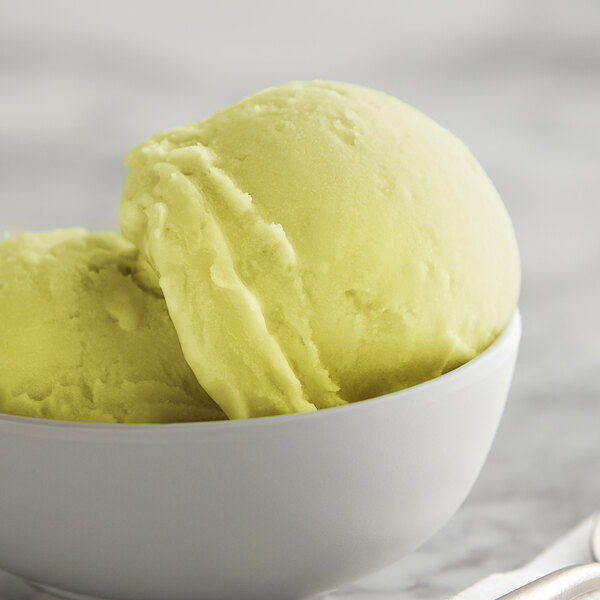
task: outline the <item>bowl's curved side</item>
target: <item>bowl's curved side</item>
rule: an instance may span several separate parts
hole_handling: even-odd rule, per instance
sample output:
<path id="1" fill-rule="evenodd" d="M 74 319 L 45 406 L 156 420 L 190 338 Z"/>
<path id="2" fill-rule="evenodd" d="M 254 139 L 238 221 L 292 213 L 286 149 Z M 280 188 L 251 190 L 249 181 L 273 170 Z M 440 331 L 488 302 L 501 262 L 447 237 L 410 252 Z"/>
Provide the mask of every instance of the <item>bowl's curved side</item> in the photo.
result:
<path id="1" fill-rule="evenodd" d="M 517 353 L 520 327 L 518 317 L 488 357 L 443 382 L 366 403 L 359 409 L 333 409 L 313 418 L 274 420 L 246 427 L 174 428 L 153 436 L 142 430 L 130 430 L 130 438 L 94 433 L 89 438 L 24 435 L 22 427 L 4 427 L 0 436 L 0 495 L 0 567 L 47 585 L 98 596 L 146 600 L 205 598 L 297 598 L 340 585 L 394 561 L 427 539 L 451 517 L 471 488 L 488 453 L 503 410 Z"/>

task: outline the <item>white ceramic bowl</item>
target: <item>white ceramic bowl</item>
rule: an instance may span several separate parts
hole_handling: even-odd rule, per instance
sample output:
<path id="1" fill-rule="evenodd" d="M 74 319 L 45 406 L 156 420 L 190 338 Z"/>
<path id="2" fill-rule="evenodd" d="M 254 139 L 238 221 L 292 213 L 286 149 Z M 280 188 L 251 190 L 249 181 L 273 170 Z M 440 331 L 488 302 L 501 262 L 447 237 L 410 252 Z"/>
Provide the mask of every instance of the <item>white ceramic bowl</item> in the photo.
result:
<path id="1" fill-rule="evenodd" d="M 127 600 L 258 599 L 298 599 L 338 586 L 392 563 L 424 542 L 453 515 L 473 485 L 492 443 L 506 400 L 518 348 L 521 326 L 518 311 L 504 333 L 486 352 L 460 368 L 424 384 L 372 400 L 310 414 L 230 422 L 165 425 L 109 425 L 79 424 L 0 416 L 0 567 L 41 585 L 99 597 Z"/>

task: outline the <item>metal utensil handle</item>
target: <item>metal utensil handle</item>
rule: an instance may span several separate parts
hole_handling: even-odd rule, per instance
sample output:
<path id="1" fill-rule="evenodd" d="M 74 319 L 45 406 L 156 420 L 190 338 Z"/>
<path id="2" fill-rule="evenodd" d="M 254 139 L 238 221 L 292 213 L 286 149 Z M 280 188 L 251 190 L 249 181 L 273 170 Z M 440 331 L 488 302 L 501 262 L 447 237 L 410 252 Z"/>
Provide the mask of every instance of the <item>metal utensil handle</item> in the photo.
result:
<path id="1" fill-rule="evenodd" d="M 592 591 L 600 591 L 600 564 L 594 562 L 593 564 L 581 565 L 564 568 L 549 574 L 522 587 L 498 598 L 497 600 L 572 600 Z"/>
<path id="2" fill-rule="evenodd" d="M 591 552 L 593 558 L 595 562 L 600 562 L 600 512 L 596 516 L 596 520 L 594 529 L 592 535 L 590 546 Z"/>

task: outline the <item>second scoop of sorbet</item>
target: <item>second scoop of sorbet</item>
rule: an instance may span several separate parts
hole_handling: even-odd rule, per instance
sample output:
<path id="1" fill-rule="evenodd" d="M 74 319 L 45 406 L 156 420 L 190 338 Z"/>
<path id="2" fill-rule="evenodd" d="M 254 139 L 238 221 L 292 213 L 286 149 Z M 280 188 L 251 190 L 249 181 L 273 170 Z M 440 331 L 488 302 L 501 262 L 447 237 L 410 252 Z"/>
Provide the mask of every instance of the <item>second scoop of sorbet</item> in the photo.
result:
<path id="1" fill-rule="evenodd" d="M 22 416 L 70 421 L 112 423 L 166 423 L 226 419 L 225 415 L 200 386 L 184 358 L 161 291 L 152 274 L 139 262 L 137 250 L 117 233 L 89 234 L 80 228 L 27 234 L 0 241 L 0 412 Z"/>

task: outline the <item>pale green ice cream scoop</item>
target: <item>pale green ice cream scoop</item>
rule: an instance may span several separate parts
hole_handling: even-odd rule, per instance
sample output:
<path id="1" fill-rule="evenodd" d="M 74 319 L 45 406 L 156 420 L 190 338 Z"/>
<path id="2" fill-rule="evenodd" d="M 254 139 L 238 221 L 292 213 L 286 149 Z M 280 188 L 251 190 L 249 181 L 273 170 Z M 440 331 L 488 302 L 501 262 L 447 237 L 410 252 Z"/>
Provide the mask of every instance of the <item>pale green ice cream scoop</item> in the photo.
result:
<path id="1" fill-rule="evenodd" d="M 489 346 L 508 323 L 517 305 L 520 277 L 518 251 L 511 222 L 499 195 L 479 164 L 459 140 L 418 111 L 385 94 L 357 86 L 330 82 L 292 83 L 260 92 L 200 123 L 156 135 L 133 150 L 126 159 L 130 170 L 123 194 L 120 213 L 123 234 L 137 246 L 156 272 L 187 360 L 204 388 L 231 419 L 310 411 L 374 397 L 431 379 L 468 361 Z"/>
<path id="2" fill-rule="evenodd" d="M 152 273 L 139 262 L 137 250 L 118 234 L 107 233 L 91 235 L 81 228 L 20 235 L 0 242 L 0 412 L 22 416 L 71 421 L 117 423 L 163 423 L 214 420 L 227 418 L 199 384 L 184 358 L 161 291 Z"/>

